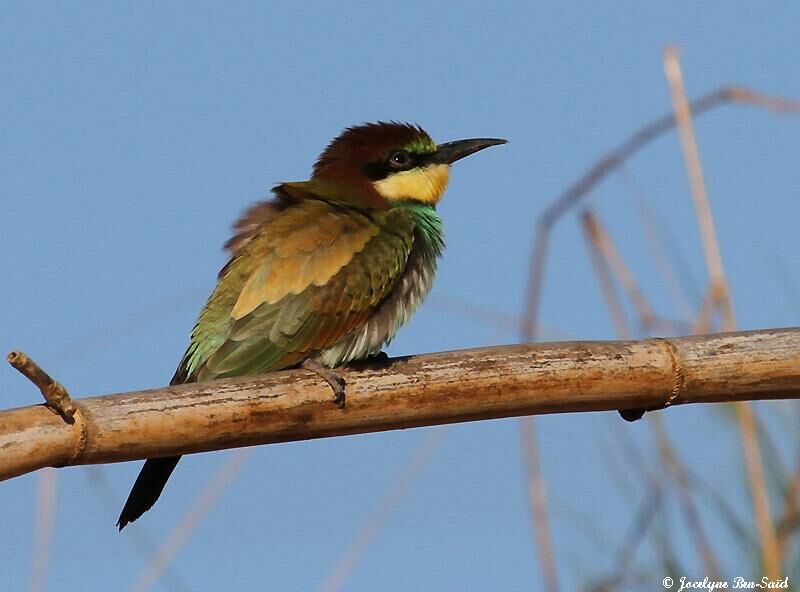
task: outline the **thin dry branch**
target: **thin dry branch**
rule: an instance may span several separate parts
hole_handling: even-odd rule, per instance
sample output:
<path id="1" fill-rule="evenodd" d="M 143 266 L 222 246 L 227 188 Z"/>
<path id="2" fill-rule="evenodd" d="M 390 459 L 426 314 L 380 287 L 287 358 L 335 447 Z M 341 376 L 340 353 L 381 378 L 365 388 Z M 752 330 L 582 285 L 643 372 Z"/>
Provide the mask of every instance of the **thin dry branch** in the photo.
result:
<path id="1" fill-rule="evenodd" d="M 583 217 L 584 229 L 589 239 L 593 258 L 598 259 L 598 263 L 595 267 L 601 286 L 613 283 L 610 273 L 623 285 L 637 313 L 640 331 L 646 331 L 650 322 L 655 317 L 650 306 L 607 232 L 593 215 L 587 212 Z M 707 573 L 713 578 L 719 579 L 719 571 L 715 557 L 690 491 L 685 468 L 679 461 L 662 421 L 660 414 L 652 414 L 649 426 L 654 430 L 663 463 L 672 474 L 678 489 L 683 515 L 691 538 Z M 604 288 L 607 304 L 612 316 L 616 318 L 615 310 L 622 310 L 622 303 L 616 300 L 617 293 Z M 620 412 L 625 419 L 639 419 L 645 410 Z M 627 338 L 630 334 L 627 324 L 617 325 L 618 337 Z M 602 277 L 603 272 L 610 277 Z M 627 561 L 619 565 L 627 565 Z"/>
<path id="2" fill-rule="evenodd" d="M 525 320 L 521 333 L 522 340 L 528 342 L 535 340 L 538 332 L 538 314 L 548 245 L 553 226 L 558 220 L 612 172 L 617 169 L 643 147 L 656 138 L 675 127 L 676 117 L 670 112 L 645 125 L 600 159 L 573 184 L 548 206 L 538 219 L 528 278 L 524 316 Z M 744 104 L 782 113 L 800 114 L 800 101 L 769 96 L 752 89 L 739 86 L 720 87 L 688 104 L 694 118 L 724 104 Z"/>
<path id="3" fill-rule="evenodd" d="M 785 495 L 783 515 L 778 523 L 777 535 L 779 552 L 782 560 L 784 560 L 789 556 L 794 536 L 800 523 L 800 504 L 797 503 L 800 498 L 800 463 L 795 469 L 789 482 L 786 488 Z"/>
<path id="4" fill-rule="evenodd" d="M 548 509 L 546 483 L 542 473 L 536 429 L 536 423 L 532 417 L 520 419 L 520 439 L 527 484 L 527 491 L 536 550 L 543 581 L 547 590 L 554 592 L 560 591 L 558 576 L 558 572 L 552 540 Z"/>
<path id="5" fill-rule="evenodd" d="M 622 339 L 630 339 L 632 335 L 622 302 L 615 289 L 608 255 L 609 241 L 607 235 L 601 232 L 599 223 L 594 215 L 587 211 L 581 216 L 581 221 L 588 252 L 599 285 L 615 328 L 617 336 Z"/>
<path id="6" fill-rule="evenodd" d="M 255 445 L 523 415 L 657 407 L 672 404 L 789 398 L 800 398 L 800 327 L 681 338 L 618 342 L 569 342 L 507 346 L 417 356 L 341 369 L 347 384 L 347 407 L 338 410 L 327 385 L 311 372 L 300 370 L 74 400 L 82 420 L 70 425 L 41 405 L 0 412 L 0 480 L 45 467 L 116 462 Z"/>
<path id="7" fill-rule="evenodd" d="M 631 199 L 636 210 L 643 233 L 649 247 L 654 264 L 664 281 L 664 285 L 668 287 L 679 311 L 678 315 L 687 318 L 692 318 L 695 314 L 685 287 L 679 278 L 664 243 L 665 220 L 656 221 L 656 216 L 650 207 L 643 191 L 628 168 L 622 164 L 619 176 Z M 678 330 L 678 334 L 683 332 Z"/>
<path id="8" fill-rule="evenodd" d="M 29 588 L 30 592 L 44 592 L 47 588 L 47 577 L 49 572 L 56 512 L 57 490 L 58 473 L 52 470 L 46 470 L 40 474 L 37 487 L 37 507 L 34 530 L 34 545 L 31 566 L 30 584 Z"/>
<path id="9" fill-rule="evenodd" d="M 409 493 L 413 486 L 420 477 L 444 438 L 447 429 L 442 428 L 430 431 L 406 464 L 379 503 L 376 509 L 372 511 L 350 544 L 344 551 L 318 588 L 319 592 L 337 592 L 341 590 L 370 545 Z"/>
<path id="10" fill-rule="evenodd" d="M 685 467 L 679 460 L 665 426 L 659 414 L 653 414 L 650 418 L 650 423 L 656 439 L 663 465 L 671 473 L 676 484 L 679 497 L 679 501 L 686 525 L 698 556 L 702 562 L 705 574 L 716 580 L 720 580 L 720 573 L 717 561 L 690 489 L 689 478 Z"/>
<path id="11" fill-rule="evenodd" d="M 253 451 L 239 451 L 229 456 L 217 471 L 175 528 L 167 537 L 131 587 L 129 592 L 148 592 L 154 586 L 183 546 L 188 540 L 195 528 L 217 502 L 229 485 L 239 472 L 252 452 Z"/>
<path id="12" fill-rule="evenodd" d="M 673 45 L 664 50 L 664 68 L 670 89 L 673 106 L 683 157 L 690 186 L 699 227 L 711 285 L 710 292 L 729 318 L 728 324 L 734 325 L 732 308 L 726 279 L 701 163 L 699 150 L 693 129 L 692 112 L 686 97 L 678 51 Z"/>
<path id="13" fill-rule="evenodd" d="M 645 333 L 661 331 L 673 334 L 678 334 L 678 323 L 658 316 L 650 305 L 633 274 L 628 267 L 607 231 L 593 213 L 585 212 L 582 217 L 583 228 L 587 238 L 598 253 L 621 286 L 628 298 L 636 313 L 640 330 Z M 618 332 L 618 337 L 625 338 L 628 333 L 622 333 Z"/>
<path id="14" fill-rule="evenodd" d="M 723 331 L 735 331 L 736 323 L 728 282 L 725 274 L 700 160 L 699 150 L 693 129 L 692 110 L 686 97 L 678 49 L 670 45 L 664 52 L 664 69 L 669 84 L 681 146 L 701 235 L 709 278 L 707 302 L 711 304 L 708 310 L 708 321 L 716 310 L 720 311 Z M 741 434 L 744 459 L 748 476 L 748 483 L 755 512 L 756 523 L 761 543 L 761 555 L 763 568 L 769 578 L 776 579 L 780 577 L 781 564 L 778 543 L 771 515 L 765 483 L 756 425 L 753 409 L 745 402 L 737 402 L 735 408 Z M 703 315 L 700 322 L 705 322 Z"/>

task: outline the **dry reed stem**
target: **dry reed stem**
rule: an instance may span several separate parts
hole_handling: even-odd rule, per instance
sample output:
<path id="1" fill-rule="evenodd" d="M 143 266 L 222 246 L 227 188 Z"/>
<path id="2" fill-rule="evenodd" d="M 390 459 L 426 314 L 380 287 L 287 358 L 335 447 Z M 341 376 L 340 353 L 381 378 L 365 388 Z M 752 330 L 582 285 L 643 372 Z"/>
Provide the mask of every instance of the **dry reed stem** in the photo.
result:
<path id="1" fill-rule="evenodd" d="M 349 545 L 318 588 L 322 592 L 335 592 L 341 589 L 375 538 L 404 499 L 420 476 L 444 438 L 446 431 L 445 427 L 429 431 L 391 486 L 374 511 L 370 514 Z"/>
<path id="2" fill-rule="evenodd" d="M 617 337 L 621 339 L 630 339 L 632 335 L 621 299 L 614 288 L 613 278 L 604 245 L 599 244 L 601 240 L 597 232 L 597 221 L 593 214 L 587 211 L 581 217 L 582 225 L 588 253 L 599 285 L 614 325 Z"/>
<path id="3" fill-rule="evenodd" d="M 650 249 L 655 265 L 669 287 L 680 315 L 685 318 L 694 318 L 694 312 L 687 293 L 676 272 L 668 256 L 653 213 L 643 192 L 625 165 L 620 165 L 620 176 L 635 206 L 643 233 Z"/>
<path id="4" fill-rule="evenodd" d="M 237 451 L 228 457 L 216 472 L 208 484 L 197 497 L 193 504 L 173 531 L 169 534 L 130 589 L 130 592 L 148 592 L 158 580 L 174 558 L 187 541 L 196 527 L 213 507 L 239 472 L 248 458 L 253 453 L 253 449 Z"/>
<path id="5" fill-rule="evenodd" d="M 718 310 L 718 303 L 715 294 L 712 290 L 707 290 L 705 294 L 696 318 L 692 326 L 692 334 L 705 334 L 711 332 L 714 325 L 714 316 Z"/>
<path id="6" fill-rule="evenodd" d="M 595 274 L 614 324 L 617 336 L 624 339 L 630 338 L 632 334 L 624 309 L 622 300 L 614 288 L 614 275 L 621 284 L 627 282 L 638 290 L 638 285 L 628 270 L 609 237 L 602 229 L 596 218 L 592 213 L 587 211 L 582 215 L 582 221 L 587 247 Z M 655 408 L 628 409 L 619 411 L 620 416 L 627 421 L 636 421 L 641 419 L 646 412 L 664 408 L 660 406 Z M 642 295 L 643 307 L 636 307 L 639 315 L 651 309 Z M 640 317 L 640 329 L 645 325 L 644 320 Z M 616 255 L 615 265 L 610 264 L 610 260 Z M 620 275 L 628 273 L 629 277 L 623 279 Z"/>
<path id="7" fill-rule="evenodd" d="M 670 441 L 659 414 L 650 415 L 652 420 L 649 424 L 655 433 L 663 463 L 674 477 L 681 499 L 681 506 L 686 524 L 699 556 L 704 564 L 706 574 L 718 580 L 719 573 L 718 566 L 689 489 L 688 477 L 683 466 L 679 462 Z M 640 325 L 644 330 L 647 320 L 641 316 L 652 310 L 649 304 L 638 289 L 638 284 L 623 260 L 610 237 L 591 214 L 586 213 L 583 218 L 591 244 L 591 252 L 599 261 L 599 266 L 614 275 L 620 283 L 628 284 L 637 291 L 629 290 L 628 295 L 630 299 L 633 293 L 638 294 L 642 301 L 636 308 Z M 623 308 L 621 302 L 617 301 L 617 295 L 613 291 L 606 295 L 607 304 L 613 317 L 615 310 Z M 624 338 L 630 333 L 627 324 L 617 326 L 618 336 Z M 600 284 L 611 284 L 613 280 L 610 276 L 599 278 Z M 611 265 L 608 259 L 616 257 L 615 265 Z M 629 412 L 622 417 L 631 416 Z"/>
<path id="8" fill-rule="evenodd" d="M 795 283 L 791 272 L 785 265 L 783 257 L 774 257 L 772 263 L 775 269 L 775 273 L 779 279 L 787 302 L 794 311 L 795 319 L 800 319 L 800 287 Z M 794 255 L 790 252 L 789 256 Z"/>
<path id="9" fill-rule="evenodd" d="M 635 132 L 615 148 L 602 157 L 545 209 L 537 221 L 529 271 L 524 312 L 524 324 L 521 331 L 521 339 L 526 342 L 536 341 L 538 331 L 538 316 L 548 245 L 554 224 L 610 173 L 618 168 L 634 154 L 650 142 L 675 126 L 675 116 L 671 112 L 654 120 Z M 717 89 L 691 102 L 689 106 L 695 117 L 727 103 L 744 104 L 781 113 L 800 113 L 800 101 L 769 96 L 754 90 L 738 86 L 731 86 Z"/>
<path id="10" fill-rule="evenodd" d="M 740 430 L 742 434 L 742 444 L 749 485 L 756 516 L 756 522 L 762 547 L 762 561 L 765 574 L 772 579 L 778 579 L 781 575 L 781 562 L 778 541 L 770 510 L 758 439 L 758 433 L 752 407 L 748 404 L 740 401 L 735 403 L 735 408 Z"/>
<path id="11" fill-rule="evenodd" d="M 593 247 L 601 256 L 608 270 L 619 283 L 632 305 L 638 321 L 639 333 L 645 335 L 659 330 L 673 334 L 679 334 L 680 332 L 676 322 L 663 318 L 656 314 L 642 291 L 638 282 L 619 252 L 607 231 L 593 213 L 588 212 L 583 215 L 584 228 Z M 618 338 L 627 338 L 634 335 L 629 330 L 623 333 L 618 332 Z"/>
<path id="12" fill-rule="evenodd" d="M 37 498 L 36 517 L 34 527 L 34 543 L 32 556 L 30 584 L 29 588 L 30 592 L 45 592 L 51 554 L 55 520 L 55 510 L 57 499 L 57 485 L 58 477 L 57 472 L 51 469 L 45 469 L 39 476 L 37 490 Z"/>
<path id="13" fill-rule="evenodd" d="M 734 325 L 727 282 L 725 275 L 714 223 L 707 192 L 698 148 L 693 128 L 692 113 L 686 98 L 677 48 L 670 46 L 664 52 L 664 68 L 670 89 L 679 138 L 701 236 L 711 286 L 709 290 L 720 307 L 728 310 L 724 314 L 731 315 L 728 323 Z"/>
<path id="14" fill-rule="evenodd" d="M 86 468 L 84 472 L 88 483 L 108 514 L 116 520 L 119 513 L 120 499 L 118 493 L 113 490 L 108 480 L 105 467 L 97 465 Z M 150 561 L 158 549 L 158 545 L 143 526 L 126 529 L 125 537 L 136 552 L 145 562 Z M 162 589 L 177 592 L 188 592 L 190 589 L 180 573 L 173 566 L 169 566 L 162 574 L 160 580 Z"/>
<path id="15" fill-rule="evenodd" d="M 795 532 L 800 522 L 800 506 L 798 503 L 798 497 L 800 497 L 800 464 L 798 464 L 787 487 L 783 514 L 778 527 L 777 540 L 780 557 L 784 559 L 788 557 L 791 550 L 792 540 L 792 536 Z"/>
<path id="16" fill-rule="evenodd" d="M 685 164 L 693 198 L 702 240 L 710 282 L 708 299 L 717 305 L 721 313 L 723 330 L 732 331 L 736 324 L 728 285 L 724 271 L 713 219 L 705 186 L 700 158 L 692 123 L 692 110 L 686 98 L 678 50 L 671 46 L 664 51 L 664 67 L 671 94 Z M 767 497 L 757 431 L 752 408 L 745 403 L 737 403 L 735 407 L 740 429 L 750 492 L 756 516 L 756 523 L 761 543 L 762 562 L 765 573 L 771 579 L 779 579 L 781 566 L 777 540 Z"/>
<path id="17" fill-rule="evenodd" d="M 520 422 L 520 440 L 526 478 L 527 492 L 531 513 L 531 526 L 533 531 L 538 560 L 546 591 L 558 592 L 559 588 L 558 572 L 552 540 L 552 532 L 550 527 L 547 497 L 546 484 L 541 470 L 536 429 L 534 418 L 522 418 Z"/>
<path id="18" fill-rule="evenodd" d="M 662 487 L 657 483 L 653 483 L 648 494 L 640 505 L 634 517 L 623 542 L 614 555 L 614 565 L 618 567 L 612 574 L 590 589 L 593 592 L 609 592 L 619 589 L 629 577 L 636 552 L 650 527 L 657 512 L 663 501 Z"/>
<path id="19" fill-rule="evenodd" d="M 518 333 L 522 322 L 522 317 L 518 314 L 506 313 L 487 306 L 450 296 L 432 295 L 426 302 L 426 306 L 440 312 L 454 315 L 494 327 L 500 334 Z M 562 340 L 572 340 L 576 337 L 557 327 L 543 324 L 540 328 L 543 340 L 555 341 Z"/>
<path id="20" fill-rule="evenodd" d="M 675 331 L 673 324 L 657 316 L 645 297 L 637 281 L 614 244 L 608 233 L 593 213 L 585 212 L 582 218 L 585 233 L 593 248 L 599 255 L 607 268 L 619 282 L 631 303 L 636 313 L 641 331 L 645 333 L 658 328 Z M 627 328 L 623 332 L 617 331 L 618 338 L 628 338 L 631 334 Z M 621 303 L 614 306 L 622 310 Z"/>
<path id="21" fill-rule="evenodd" d="M 685 469 L 676 455 L 669 436 L 661 417 L 658 413 L 649 417 L 651 426 L 655 435 L 662 462 L 675 481 L 680 498 L 680 505 L 696 551 L 704 566 L 704 573 L 714 580 L 720 580 L 720 573 L 715 555 L 704 529 L 701 519 L 690 490 L 689 479 Z"/>

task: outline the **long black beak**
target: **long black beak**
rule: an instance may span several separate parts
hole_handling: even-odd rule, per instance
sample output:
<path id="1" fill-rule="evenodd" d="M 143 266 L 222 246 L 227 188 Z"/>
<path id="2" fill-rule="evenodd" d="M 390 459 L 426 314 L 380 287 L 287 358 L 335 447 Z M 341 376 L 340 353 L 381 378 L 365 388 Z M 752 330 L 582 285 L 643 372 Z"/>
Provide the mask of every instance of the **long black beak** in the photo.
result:
<path id="1" fill-rule="evenodd" d="M 481 138 L 476 139 L 468 139 L 449 142 L 437 145 L 437 150 L 431 157 L 429 162 L 440 164 L 450 164 L 486 148 L 507 143 L 506 139 Z"/>

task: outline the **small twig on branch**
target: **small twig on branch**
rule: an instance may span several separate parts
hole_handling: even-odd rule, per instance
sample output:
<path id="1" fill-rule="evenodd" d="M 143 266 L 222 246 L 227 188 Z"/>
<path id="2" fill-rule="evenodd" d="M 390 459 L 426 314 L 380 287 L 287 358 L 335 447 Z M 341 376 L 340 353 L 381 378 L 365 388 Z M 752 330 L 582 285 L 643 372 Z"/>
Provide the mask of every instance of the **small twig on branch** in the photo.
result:
<path id="1" fill-rule="evenodd" d="M 7 356 L 7 361 L 17 370 L 39 388 L 48 406 L 58 413 L 68 423 L 73 423 L 77 408 L 73 402 L 66 388 L 60 383 L 54 380 L 35 362 L 21 351 L 12 351 Z"/>

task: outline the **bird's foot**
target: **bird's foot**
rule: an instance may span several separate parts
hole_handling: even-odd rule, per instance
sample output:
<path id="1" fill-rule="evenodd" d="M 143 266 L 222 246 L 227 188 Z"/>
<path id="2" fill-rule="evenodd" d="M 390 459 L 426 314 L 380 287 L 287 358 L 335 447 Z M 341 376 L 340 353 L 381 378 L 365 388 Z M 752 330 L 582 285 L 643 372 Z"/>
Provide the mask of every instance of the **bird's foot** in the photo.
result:
<path id="1" fill-rule="evenodd" d="M 317 361 L 312 359 L 308 359 L 303 362 L 302 367 L 315 373 L 325 380 L 329 384 L 333 391 L 335 404 L 340 408 L 344 408 L 346 400 L 345 387 L 345 379 L 336 371 L 321 364 Z"/>

